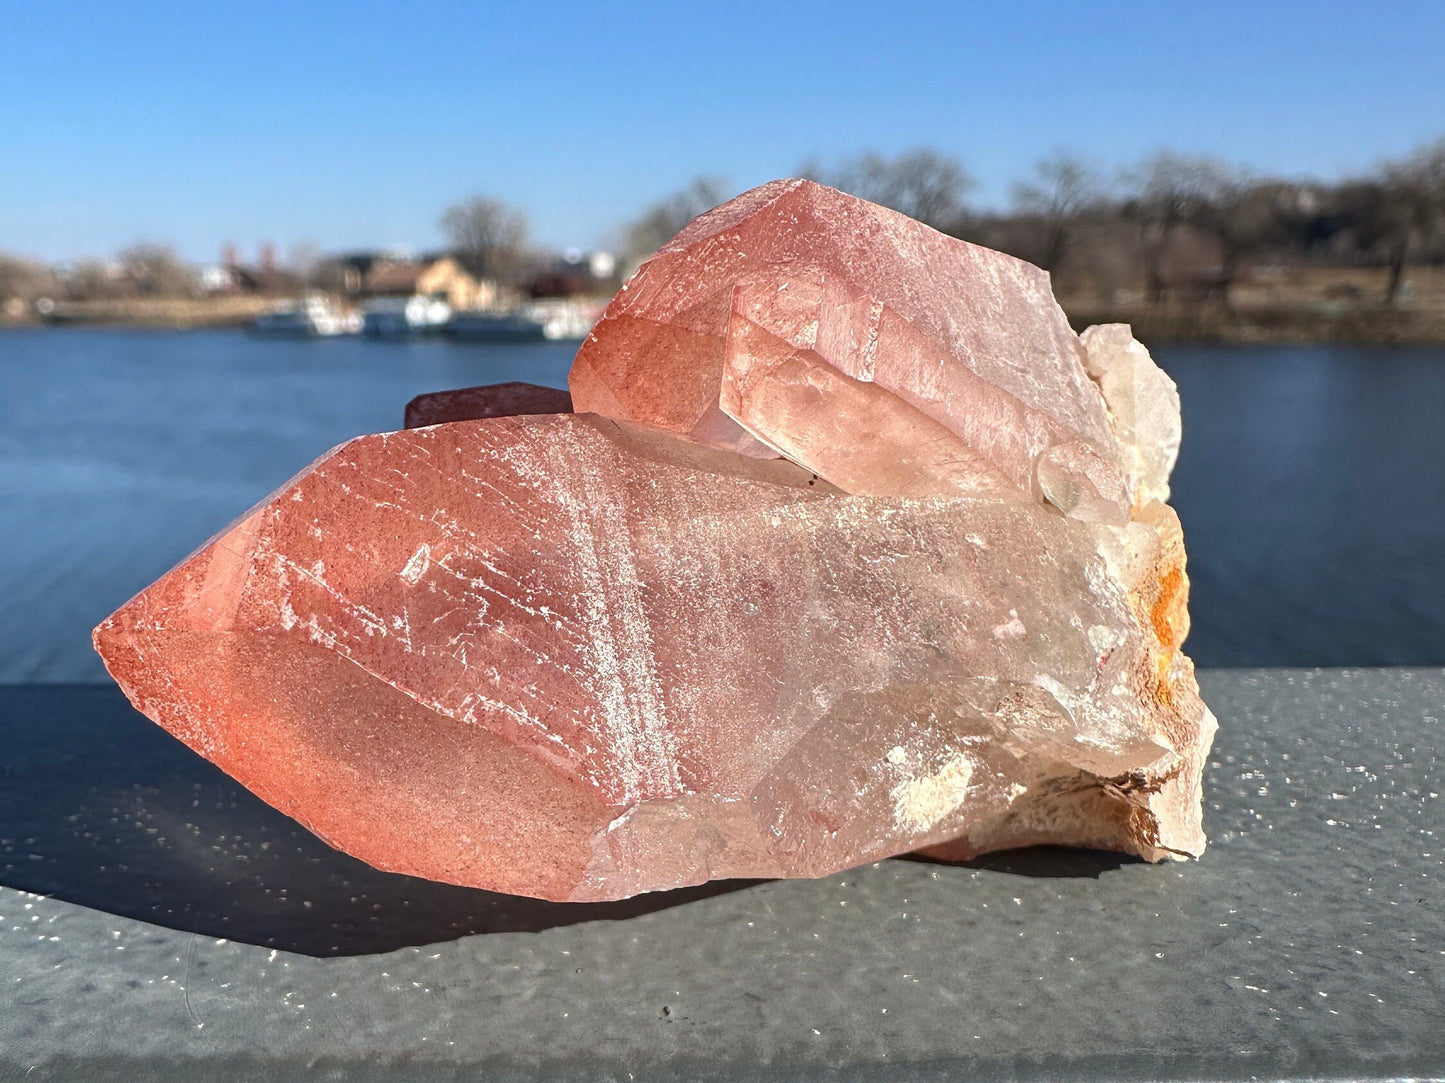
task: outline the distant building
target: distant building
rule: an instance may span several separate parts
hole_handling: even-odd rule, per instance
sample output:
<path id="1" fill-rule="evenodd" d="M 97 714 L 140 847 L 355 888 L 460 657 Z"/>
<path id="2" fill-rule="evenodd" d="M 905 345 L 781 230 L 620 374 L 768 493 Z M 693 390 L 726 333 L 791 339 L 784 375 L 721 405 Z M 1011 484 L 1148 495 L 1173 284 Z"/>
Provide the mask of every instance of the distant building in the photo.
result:
<path id="1" fill-rule="evenodd" d="M 417 259 L 399 259 L 383 254 L 363 252 L 344 255 L 328 261 L 324 277 L 349 296 L 358 299 L 420 296 L 444 301 L 456 311 L 494 306 L 497 296 L 496 283 L 472 276 L 457 258 L 447 255 L 423 256 Z"/>
<path id="2" fill-rule="evenodd" d="M 235 245 L 227 244 L 223 248 L 220 262 L 197 265 L 191 268 L 192 281 L 195 289 L 204 295 L 251 294 L 274 296 L 283 296 L 304 288 L 304 277 L 291 270 L 277 265 L 273 245 L 261 245 L 256 263 L 243 262 Z"/>

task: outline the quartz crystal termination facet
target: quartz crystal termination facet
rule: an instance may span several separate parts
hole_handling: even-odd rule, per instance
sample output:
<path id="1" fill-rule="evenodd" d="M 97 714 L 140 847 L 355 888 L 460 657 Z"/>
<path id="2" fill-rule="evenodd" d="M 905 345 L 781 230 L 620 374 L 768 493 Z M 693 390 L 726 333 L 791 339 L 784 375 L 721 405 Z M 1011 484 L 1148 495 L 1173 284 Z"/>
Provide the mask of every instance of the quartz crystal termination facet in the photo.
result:
<path id="1" fill-rule="evenodd" d="M 817 185 L 777 181 L 698 220 L 634 277 L 580 352 L 570 383 L 581 414 L 492 417 L 359 438 L 335 450 L 103 623 L 94 639 L 112 674 L 142 711 L 323 838 L 380 868 L 549 899 L 595 901 L 725 877 L 814 876 L 915 849 L 948 859 L 1046 841 L 1118 849 L 1154 860 L 1202 851 L 1200 776 L 1214 728 L 1180 647 L 1188 627 L 1182 534 L 1164 499 L 1179 437 L 1177 393 L 1122 325 L 1072 335 L 1038 270 Z M 490 415 L 509 408 L 492 388 L 438 395 L 434 407 Z M 505 393 L 519 413 L 536 407 L 535 395 Z"/>
<path id="2" fill-rule="evenodd" d="M 1042 462 L 1087 492 L 1092 512 L 1117 522 L 1126 521 L 1128 503 L 1103 400 L 1086 370 L 1084 349 L 1053 297 L 1046 273 L 1022 261 L 944 235 L 900 214 L 812 182 L 793 180 L 766 184 L 698 218 L 651 258 L 618 294 L 580 350 L 569 379 L 575 408 L 660 427 L 698 441 L 762 456 L 782 453 L 852 492 L 882 495 L 972 493 L 1045 499 L 1037 473 Z"/>

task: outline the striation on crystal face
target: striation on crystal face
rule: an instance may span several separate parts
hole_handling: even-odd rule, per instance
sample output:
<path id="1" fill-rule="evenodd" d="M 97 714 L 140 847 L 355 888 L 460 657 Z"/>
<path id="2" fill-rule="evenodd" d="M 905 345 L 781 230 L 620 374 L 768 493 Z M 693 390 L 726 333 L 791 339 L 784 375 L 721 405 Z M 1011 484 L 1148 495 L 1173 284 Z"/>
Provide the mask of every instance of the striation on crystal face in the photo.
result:
<path id="1" fill-rule="evenodd" d="M 381 868 L 550 899 L 602 900 L 724 877 L 816 876 L 910 850 L 955 860 L 1010 846 L 1057 842 L 1119 849 L 1153 860 L 1202 852 L 1200 778 L 1215 726 L 1180 647 L 1189 627 L 1182 532 L 1164 498 L 1179 439 L 1178 393 L 1122 325 L 1072 335 L 1038 271 L 817 185 L 776 181 L 690 225 L 630 282 L 579 353 L 570 384 L 581 414 L 531 412 L 550 400 L 527 391 L 439 393 L 434 408 L 490 416 L 358 438 L 330 453 L 98 627 L 94 640 L 112 675 L 141 710 L 273 804 L 341 848 Z"/>

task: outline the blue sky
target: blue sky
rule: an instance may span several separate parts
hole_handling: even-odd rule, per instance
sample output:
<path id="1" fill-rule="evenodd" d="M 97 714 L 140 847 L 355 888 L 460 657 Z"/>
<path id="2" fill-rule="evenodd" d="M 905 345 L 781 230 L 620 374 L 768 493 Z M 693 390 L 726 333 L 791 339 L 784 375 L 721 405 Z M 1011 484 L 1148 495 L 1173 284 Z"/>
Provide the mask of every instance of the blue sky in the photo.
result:
<path id="1" fill-rule="evenodd" d="M 626 217 L 700 173 L 720 175 L 738 189 L 794 172 L 803 159 L 930 146 L 961 159 L 978 179 L 977 202 L 1002 205 L 1010 183 L 1046 152 L 1063 147 L 1115 169 L 1163 147 L 1218 156 L 1282 175 L 1341 176 L 1445 134 L 1445 5 L 1423 3 L 887 3 L 544 4 L 522 5 L 300 2 L 239 4 L 0 2 L 0 248 L 50 259 L 104 254 L 141 237 L 171 243 L 193 258 L 214 258 L 223 242 L 350 246 L 438 241 L 437 220 L 448 202 L 486 192 L 526 209 L 538 240 L 558 246 L 603 244 Z"/>

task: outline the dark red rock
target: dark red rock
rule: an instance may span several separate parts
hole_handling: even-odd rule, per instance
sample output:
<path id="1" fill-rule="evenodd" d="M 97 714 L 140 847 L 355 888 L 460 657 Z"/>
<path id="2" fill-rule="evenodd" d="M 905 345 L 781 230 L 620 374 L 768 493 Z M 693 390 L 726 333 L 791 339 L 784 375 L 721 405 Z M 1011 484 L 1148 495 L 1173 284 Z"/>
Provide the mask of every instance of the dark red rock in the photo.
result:
<path id="1" fill-rule="evenodd" d="M 410 429 L 445 423 L 496 417 L 547 414 L 573 413 L 571 395 L 568 391 L 524 382 L 505 382 L 422 394 L 412 399 L 406 406 L 404 428 Z"/>

